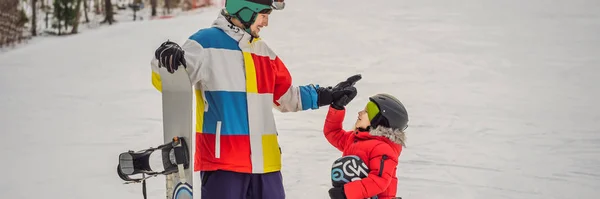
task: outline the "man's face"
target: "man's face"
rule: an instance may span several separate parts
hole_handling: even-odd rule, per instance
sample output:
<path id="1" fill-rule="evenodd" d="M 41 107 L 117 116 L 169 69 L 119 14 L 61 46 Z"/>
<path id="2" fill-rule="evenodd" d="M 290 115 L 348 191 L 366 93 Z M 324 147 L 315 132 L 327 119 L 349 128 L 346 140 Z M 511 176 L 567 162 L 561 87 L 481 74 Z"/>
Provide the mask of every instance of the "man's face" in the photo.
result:
<path id="1" fill-rule="evenodd" d="M 258 14 L 255 21 L 250 27 L 251 34 L 256 37 L 259 37 L 259 33 L 261 29 L 262 28 L 268 26 L 268 19 L 270 12 L 268 13 L 258 13 Z"/>

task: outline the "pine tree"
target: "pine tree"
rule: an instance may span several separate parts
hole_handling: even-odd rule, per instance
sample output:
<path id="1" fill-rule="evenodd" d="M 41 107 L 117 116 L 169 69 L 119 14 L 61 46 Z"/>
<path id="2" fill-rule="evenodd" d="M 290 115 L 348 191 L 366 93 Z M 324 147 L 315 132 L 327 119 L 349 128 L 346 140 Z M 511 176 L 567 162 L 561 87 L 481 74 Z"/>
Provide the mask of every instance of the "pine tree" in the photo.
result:
<path id="1" fill-rule="evenodd" d="M 79 0 L 54 0 L 54 17 L 57 19 L 58 33 L 61 36 L 63 27 L 66 31 L 68 29 L 69 25 L 73 25 L 76 23 L 75 19 L 77 14 L 76 3 Z"/>

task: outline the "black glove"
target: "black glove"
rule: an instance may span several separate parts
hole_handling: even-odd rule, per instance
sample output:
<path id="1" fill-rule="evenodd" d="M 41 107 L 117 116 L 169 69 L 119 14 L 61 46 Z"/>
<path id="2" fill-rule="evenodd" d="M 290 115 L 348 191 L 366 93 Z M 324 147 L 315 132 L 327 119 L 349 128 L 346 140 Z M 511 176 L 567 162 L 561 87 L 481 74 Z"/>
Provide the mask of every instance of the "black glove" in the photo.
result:
<path id="1" fill-rule="evenodd" d="M 317 103 L 319 107 L 332 104 L 333 100 L 332 92 L 333 88 L 330 86 L 328 87 L 319 87 L 317 90 L 317 94 L 318 98 Z"/>
<path id="2" fill-rule="evenodd" d="M 159 62 L 159 67 L 166 67 L 168 72 L 173 73 L 177 70 L 180 65 L 183 65 L 187 69 L 186 61 L 184 57 L 185 51 L 176 43 L 169 41 L 165 41 L 167 42 L 162 43 L 160 47 L 155 51 L 155 57 Z"/>
<path id="3" fill-rule="evenodd" d="M 344 191 L 343 187 L 336 187 L 329 189 L 329 195 L 331 199 L 347 199 L 347 198 Z"/>
<path id="4" fill-rule="evenodd" d="M 358 74 L 348 78 L 348 79 L 344 81 L 339 83 L 334 87 L 321 87 L 317 90 L 318 96 L 318 106 L 330 105 L 334 108 L 341 110 L 357 95 L 357 90 L 353 85 L 363 77 L 359 74 Z"/>
<path id="5" fill-rule="evenodd" d="M 334 99 L 331 105 L 334 108 L 340 110 L 344 109 L 345 106 L 356 97 L 357 93 L 357 92 L 356 88 L 352 86 L 353 87 L 347 87 L 342 90 L 338 92 L 333 94 L 333 97 Z M 336 98 L 335 95 L 340 95 L 340 97 Z"/>
<path id="6" fill-rule="evenodd" d="M 337 89 L 342 89 L 348 87 L 353 87 L 357 81 L 358 82 L 362 78 L 361 74 L 357 74 L 350 77 L 346 80 L 339 83 L 333 88 L 334 90 Z"/>

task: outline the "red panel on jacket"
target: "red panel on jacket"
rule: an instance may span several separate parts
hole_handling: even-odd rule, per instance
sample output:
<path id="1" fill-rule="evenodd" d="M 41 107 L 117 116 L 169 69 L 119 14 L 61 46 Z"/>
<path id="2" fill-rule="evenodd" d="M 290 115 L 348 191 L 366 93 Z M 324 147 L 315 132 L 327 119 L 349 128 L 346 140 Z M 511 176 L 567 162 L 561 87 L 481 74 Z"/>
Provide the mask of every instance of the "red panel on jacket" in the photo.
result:
<path id="1" fill-rule="evenodd" d="M 256 73 L 257 89 L 258 93 L 274 93 L 276 72 L 276 68 L 271 64 L 272 60 L 267 56 L 261 56 L 252 54 L 252 58 L 254 62 L 255 71 Z"/>

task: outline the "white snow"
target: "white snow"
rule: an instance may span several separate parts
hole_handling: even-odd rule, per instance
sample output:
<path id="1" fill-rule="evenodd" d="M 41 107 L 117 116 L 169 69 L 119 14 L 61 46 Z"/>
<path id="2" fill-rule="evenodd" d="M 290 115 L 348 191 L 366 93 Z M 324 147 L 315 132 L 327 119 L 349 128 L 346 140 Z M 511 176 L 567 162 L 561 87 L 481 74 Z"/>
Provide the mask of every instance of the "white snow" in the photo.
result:
<path id="1" fill-rule="evenodd" d="M 314 83 L 333 85 L 351 75 L 361 72 L 363 79 L 356 85 L 360 93 L 349 106 L 345 126 L 349 129 L 369 96 L 381 92 L 391 93 L 401 99 L 409 110 L 408 146 L 401 155 L 398 170 L 398 195 L 406 199 L 486 198 L 491 199 L 538 199 L 561 198 L 593 199 L 600 197 L 600 67 L 600 2 L 593 0 L 546 1 L 440 0 L 401 1 L 327 0 L 287 1 L 287 9 L 271 14 L 269 27 L 262 29 L 262 36 L 287 64 L 296 85 Z M 0 198 L 141 198 L 141 184 L 123 185 L 116 173 L 117 155 L 130 149 L 137 150 L 162 144 L 160 94 L 151 86 L 149 62 L 156 48 L 167 39 L 180 42 L 199 29 L 210 26 L 218 11 L 213 9 L 206 12 L 172 19 L 123 23 L 61 38 L 47 38 L 0 54 L 0 167 L 4 174 L 0 181 Z M 297 113 L 275 113 L 283 152 L 284 180 L 288 198 L 328 198 L 330 164 L 341 154 L 328 144 L 321 132 L 327 108 Z M 148 180 L 148 198 L 164 198 L 164 178 Z"/>

